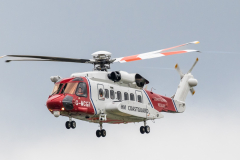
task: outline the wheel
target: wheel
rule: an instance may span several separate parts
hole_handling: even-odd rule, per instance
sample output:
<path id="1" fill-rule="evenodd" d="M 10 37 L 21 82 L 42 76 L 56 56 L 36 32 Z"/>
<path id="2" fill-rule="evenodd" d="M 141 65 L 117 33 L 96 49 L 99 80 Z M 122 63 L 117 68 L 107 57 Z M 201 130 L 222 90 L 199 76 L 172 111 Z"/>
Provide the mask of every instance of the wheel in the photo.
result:
<path id="1" fill-rule="evenodd" d="M 76 122 L 75 121 L 71 121 L 71 127 L 72 129 L 76 128 Z"/>
<path id="2" fill-rule="evenodd" d="M 145 131 L 146 133 L 150 133 L 150 127 L 149 126 L 145 126 Z"/>
<path id="3" fill-rule="evenodd" d="M 141 134 L 144 134 L 145 132 L 145 127 L 143 126 L 141 126 L 140 129 Z"/>
<path id="4" fill-rule="evenodd" d="M 96 136 L 99 137 L 101 137 L 101 131 L 99 130 L 96 131 Z"/>
<path id="5" fill-rule="evenodd" d="M 101 132 L 101 136 L 104 137 L 106 136 L 106 130 L 102 129 Z"/>
<path id="6" fill-rule="evenodd" d="M 69 121 L 68 120 L 65 124 L 66 128 L 69 129 L 71 128 L 71 125 Z"/>

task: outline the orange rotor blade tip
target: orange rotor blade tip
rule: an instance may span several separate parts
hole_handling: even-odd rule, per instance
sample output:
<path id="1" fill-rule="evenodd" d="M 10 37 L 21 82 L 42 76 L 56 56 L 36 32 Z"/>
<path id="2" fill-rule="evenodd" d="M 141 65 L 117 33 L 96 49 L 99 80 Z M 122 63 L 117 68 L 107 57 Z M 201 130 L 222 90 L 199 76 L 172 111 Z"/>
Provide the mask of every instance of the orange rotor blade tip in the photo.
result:
<path id="1" fill-rule="evenodd" d="M 198 59 L 197 57 L 196 61 L 200 60 Z"/>
<path id="2" fill-rule="evenodd" d="M 196 44 L 201 43 L 199 41 L 195 41 L 194 44 Z"/>

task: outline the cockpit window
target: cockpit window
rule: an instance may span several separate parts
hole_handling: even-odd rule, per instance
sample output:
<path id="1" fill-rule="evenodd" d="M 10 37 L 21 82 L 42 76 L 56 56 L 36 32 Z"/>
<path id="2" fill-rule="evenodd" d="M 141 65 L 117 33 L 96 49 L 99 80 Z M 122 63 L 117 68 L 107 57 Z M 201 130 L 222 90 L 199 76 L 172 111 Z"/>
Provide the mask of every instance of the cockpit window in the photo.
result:
<path id="1" fill-rule="evenodd" d="M 57 83 L 59 84 L 55 84 L 54 88 L 51 95 L 58 94 L 64 94 L 62 93 L 67 94 L 74 94 L 76 90 L 78 83 L 67 83 L 65 84 L 61 83 Z M 61 92 L 61 93 L 58 92 L 62 91 Z"/>
<path id="2" fill-rule="evenodd" d="M 61 94 L 63 94 L 67 86 L 67 82 L 65 85 L 64 83 L 64 86 L 62 90 L 61 89 Z"/>
<path id="3" fill-rule="evenodd" d="M 56 84 L 55 84 L 52 92 L 51 95 L 56 94 L 59 87 L 60 83 Z"/>
<path id="4" fill-rule="evenodd" d="M 56 94 L 60 94 L 59 93 L 61 89 L 64 84 L 60 83 L 60 84 L 56 93 Z"/>
<path id="5" fill-rule="evenodd" d="M 62 93 L 69 94 L 74 94 L 77 87 L 78 83 L 68 83 L 66 84 L 65 85 L 63 89 L 65 91 Z"/>
<path id="6" fill-rule="evenodd" d="M 82 82 L 81 81 L 78 85 L 78 87 L 76 91 L 76 95 L 82 97 L 87 97 L 87 88 L 86 83 Z"/>
<path id="7" fill-rule="evenodd" d="M 55 84 L 53 91 L 51 95 L 58 94 L 60 91 L 63 85 L 64 84 L 59 83 L 61 84 Z"/>

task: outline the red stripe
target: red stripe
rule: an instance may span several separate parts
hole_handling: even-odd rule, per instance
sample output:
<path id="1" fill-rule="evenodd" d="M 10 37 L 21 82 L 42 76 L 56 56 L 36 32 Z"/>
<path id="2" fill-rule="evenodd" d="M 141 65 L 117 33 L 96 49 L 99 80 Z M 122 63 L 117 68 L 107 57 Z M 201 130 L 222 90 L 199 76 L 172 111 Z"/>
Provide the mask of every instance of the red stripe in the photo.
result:
<path id="1" fill-rule="evenodd" d="M 129 62 L 139 60 L 143 60 L 141 58 L 137 57 L 139 54 L 137 55 L 135 55 L 122 58 L 120 61 L 124 61 Z"/>
<path id="2" fill-rule="evenodd" d="M 160 53 L 166 56 L 171 55 L 185 53 L 187 53 L 187 51 L 172 51 L 174 52 L 170 52 Z"/>

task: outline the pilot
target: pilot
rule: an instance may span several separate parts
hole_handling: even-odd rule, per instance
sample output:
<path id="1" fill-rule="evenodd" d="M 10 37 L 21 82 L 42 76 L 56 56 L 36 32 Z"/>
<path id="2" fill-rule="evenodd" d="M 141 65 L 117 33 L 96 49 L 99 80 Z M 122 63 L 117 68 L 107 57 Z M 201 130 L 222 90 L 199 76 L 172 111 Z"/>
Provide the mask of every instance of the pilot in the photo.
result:
<path id="1" fill-rule="evenodd" d="M 103 97 L 103 90 L 101 89 L 100 88 L 99 93 L 100 97 Z"/>
<path id="2" fill-rule="evenodd" d="M 81 95 L 83 94 L 83 91 L 81 87 L 80 86 L 77 93 Z"/>

